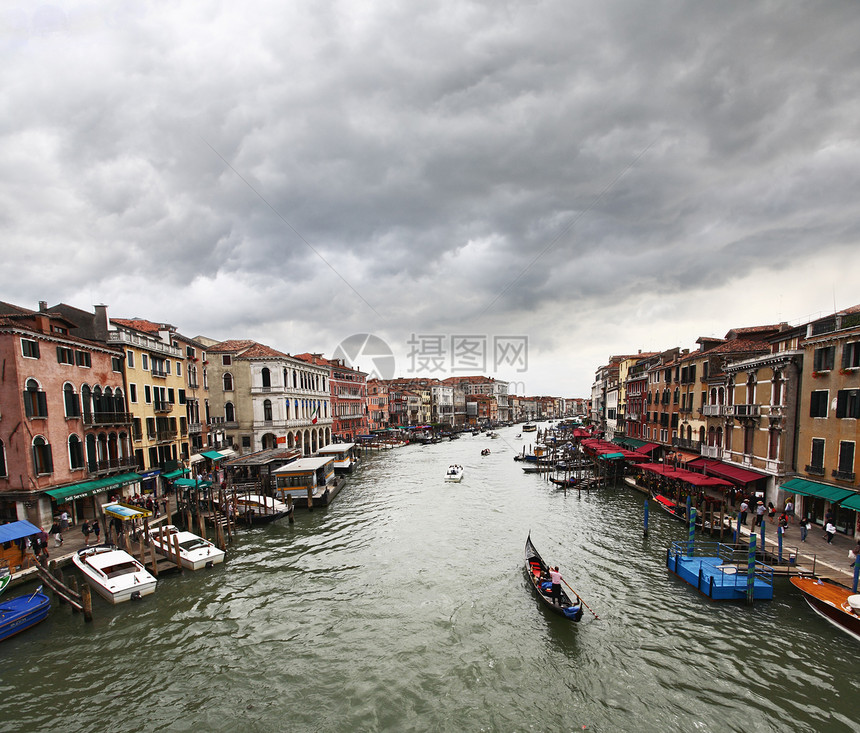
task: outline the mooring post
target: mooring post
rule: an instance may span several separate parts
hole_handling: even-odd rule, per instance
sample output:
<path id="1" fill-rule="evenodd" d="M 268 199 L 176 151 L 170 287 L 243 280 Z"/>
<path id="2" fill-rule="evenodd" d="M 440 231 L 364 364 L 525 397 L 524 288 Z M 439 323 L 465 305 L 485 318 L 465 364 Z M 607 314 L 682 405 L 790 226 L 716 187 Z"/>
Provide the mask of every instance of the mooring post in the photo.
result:
<path id="1" fill-rule="evenodd" d="M 648 498 L 646 498 L 644 501 L 644 513 L 643 522 L 644 532 L 644 536 L 647 537 L 648 533 L 649 508 Z"/>
<path id="2" fill-rule="evenodd" d="M 739 511 L 737 519 L 736 528 L 734 531 L 734 544 L 737 545 L 740 540 L 740 536 L 741 516 Z"/>
<path id="3" fill-rule="evenodd" d="M 172 535 L 173 544 L 174 552 L 174 560 L 181 574 L 184 574 L 184 570 L 181 563 L 179 542 L 178 533 Z"/>
<path id="4" fill-rule="evenodd" d="M 286 499 L 287 497 L 288 517 L 288 521 L 290 524 L 294 524 L 293 508 L 294 510 L 292 496 L 290 493 L 287 493 Z"/>
<path id="5" fill-rule="evenodd" d="M 767 561 L 766 555 L 765 534 L 765 530 L 766 522 L 764 521 L 764 517 L 762 517 L 761 530 L 760 528 L 761 540 L 760 538 L 761 545 L 761 549 L 763 556 L 763 561 Z"/>
<path id="6" fill-rule="evenodd" d="M 782 565 L 783 557 L 783 538 L 784 528 L 780 525 L 777 529 L 778 553 L 778 563 Z"/>
<path id="7" fill-rule="evenodd" d="M 749 540 L 748 565 L 747 572 L 747 604 L 752 604 L 754 600 L 755 561 L 756 549 L 756 537 L 754 533 L 751 533 Z"/>
<path id="8" fill-rule="evenodd" d="M 90 588 L 88 584 L 84 583 L 81 589 L 82 606 L 85 622 L 92 622 L 92 601 Z"/>
<path id="9" fill-rule="evenodd" d="M 858 580 L 860 580 L 860 555 L 858 555 L 854 563 L 854 571 L 853 580 L 852 593 L 856 594 L 858 591 Z"/>

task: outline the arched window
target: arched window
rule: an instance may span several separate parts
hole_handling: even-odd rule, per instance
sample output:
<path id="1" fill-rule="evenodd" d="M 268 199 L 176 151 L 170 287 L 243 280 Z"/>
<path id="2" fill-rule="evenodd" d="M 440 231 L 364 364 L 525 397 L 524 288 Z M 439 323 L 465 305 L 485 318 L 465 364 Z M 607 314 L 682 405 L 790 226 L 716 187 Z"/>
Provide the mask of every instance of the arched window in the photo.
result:
<path id="1" fill-rule="evenodd" d="M 292 374 L 293 380 L 293 388 L 296 389 L 297 387 L 297 377 L 296 372 L 294 369 Z"/>
<path id="2" fill-rule="evenodd" d="M 2 440 L 0 440 L 0 477 L 7 477 L 8 475 L 6 466 L 5 451 L 5 446 Z"/>
<path id="3" fill-rule="evenodd" d="M 85 420 L 91 417 L 92 413 L 92 405 L 91 392 L 90 388 L 87 384 L 83 384 L 81 388 L 81 399 L 82 409 Z"/>
<path id="4" fill-rule="evenodd" d="M 756 379 L 754 374 L 750 374 L 746 383 L 746 391 L 745 404 L 751 405 L 756 403 Z"/>
<path id="5" fill-rule="evenodd" d="M 107 466 L 108 457 L 107 444 L 107 436 L 103 433 L 99 433 L 97 440 L 97 455 L 100 468 Z"/>
<path id="6" fill-rule="evenodd" d="M 225 405 L 225 421 L 230 423 L 235 422 L 235 411 L 233 403 L 227 402 Z"/>
<path id="7" fill-rule="evenodd" d="M 715 429 L 711 426 L 708 431 L 708 446 L 712 447 L 715 446 L 716 436 Z"/>
<path id="8" fill-rule="evenodd" d="M 270 399 L 266 399 L 263 404 L 264 415 L 263 419 L 266 421 L 273 421 L 272 412 L 272 403 Z"/>
<path id="9" fill-rule="evenodd" d="M 68 418 L 80 417 L 81 413 L 78 397 L 74 390 L 74 386 L 70 383 L 66 383 L 63 388 L 64 397 L 65 415 Z"/>
<path id="10" fill-rule="evenodd" d="M 772 383 L 772 390 L 771 405 L 778 406 L 782 406 L 783 392 L 783 378 L 781 372 L 774 372 Z"/>
<path id="11" fill-rule="evenodd" d="M 79 437 L 73 434 L 69 436 L 68 441 L 69 464 L 71 469 L 75 470 L 84 468 L 85 463 L 84 460 L 83 445 Z"/>
<path id="12" fill-rule="evenodd" d="M 716 440 L 715 445 L 721 448 L 723 440 L 723 431 L 722 427 L 718 427 L 716 433 Z"/>
<path id="13" fill-rule="evenodd" d="M 95 472 L 98 467 L 98 461 L 96 449 L 96 439 L 94 434 L 88 433 L 86 436 L 86 458 L 88 467 L 91 472 Z"/>
<path id="14" fill-rule="evenodd" d="M 24 401 L 26 416 L 32 418 L 43 418 L 48 416 L 46 396 L 35 379 L 28 379 L 25 384 Z"/>
<path id="15" fill-rule="evenodd" d="M 702 426 L 699 429 L 699 439 L 700 443 L 704 444 L 705 440 L 705 428 L 706 427 Z"/>
<path id="16" fill-rule="evenodd" d="M 117 388 L 114 393 L 114 411 L 118 413 L 125 413 L 125 402 L 124 395 L 121 389 Z"/>
<path id="17" fill-rule="evenodd" d="M 271 388 L 271 375 L 270 371 L 268 367 L 263 367 L 262 372 L 261 370 L 262 386 L 265 388 Z"/>
<path id="18" fill-rule="evenodd" d="M 53 466 L 51 446 L 43 436 L 39 435 L 33 439 L 33 453 L 34 467 L 36 475 L 43 474 L 49 474 L 53 472 Z"/>
<path id="19" fill-rule="evenodd" d="M 98 385 L 93 388 L 92 394 L 93 410 L 94 416 L 97 416 L 105 412 L 101 388 Z"/>
<path id="20" fill-rule="evenodd" d="M 225 372 L 223 376 L 223 389 L 225 392 L 229 391 L 233 391 L 233 378 L 231 373 Z"/>

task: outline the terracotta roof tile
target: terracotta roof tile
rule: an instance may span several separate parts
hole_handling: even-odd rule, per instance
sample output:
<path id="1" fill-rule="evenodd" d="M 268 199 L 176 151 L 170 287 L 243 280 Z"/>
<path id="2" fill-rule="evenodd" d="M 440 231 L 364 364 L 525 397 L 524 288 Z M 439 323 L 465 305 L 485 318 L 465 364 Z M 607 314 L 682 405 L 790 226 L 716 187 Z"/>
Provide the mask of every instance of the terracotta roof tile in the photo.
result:
<path id="1" fill-rule="evenodd" d="M 158 333 L 159 329 L 159 325 L 144 319 L 133 319 L 111 318 L 110 321 L 115 324 L 142 332 L 147 333 Z"/>

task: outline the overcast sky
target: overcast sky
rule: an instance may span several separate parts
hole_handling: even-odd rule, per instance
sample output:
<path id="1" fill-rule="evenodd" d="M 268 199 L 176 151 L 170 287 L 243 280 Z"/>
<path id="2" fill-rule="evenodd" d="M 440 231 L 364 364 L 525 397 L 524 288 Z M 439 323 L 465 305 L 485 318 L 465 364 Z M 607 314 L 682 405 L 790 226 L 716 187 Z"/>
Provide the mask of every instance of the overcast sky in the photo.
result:
<path id="1" fill-rule="evenodd" d="M 474 370 L 517 382 L 518 393 L 588 396 L 595 369 L 611 354 L 694 346 L 698 335 L 724 335 L 730 328 L 797 320 L 860 303 L 860 144 L 860 14 L 856 2 L 573 2 L 569 0 L 489 0 L 485 2 L 104 2 L 45 4 L 12 1 L 0 8 L 0 299 L 35 309 L 39 300 L 87 308 L 106 302 L 110 315 L 170 322 L 188 336 L 251 338 L 288 352 L 319 351 L 329 356 L 352 334 L 372 334 L 392 348 L 398 376 L 420 368 L 431 377 Z M 358 349 L 357 365 L 371 371 L 372 344 Z M 486 369 L 470 369 L 484 355 Z"/>

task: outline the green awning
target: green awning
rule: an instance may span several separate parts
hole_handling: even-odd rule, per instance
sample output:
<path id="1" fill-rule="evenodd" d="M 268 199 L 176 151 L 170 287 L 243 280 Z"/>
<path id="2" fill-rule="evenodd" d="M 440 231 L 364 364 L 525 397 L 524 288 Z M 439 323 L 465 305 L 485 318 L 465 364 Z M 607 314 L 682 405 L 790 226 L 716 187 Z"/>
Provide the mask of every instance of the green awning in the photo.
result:
<path id="1" fill-rule="evenodd" d="M 852 496 L 840 501 L 841 506 L 855 511 L 860 512 L 860 494 L 852 492 Z"/>
<path id="2" fill-rule="evenodd" d="M 619 452 L 620 453 L 612 453 L 604 454 L 599 456 L 599 460 L 615 460 L 624 458 L 624 454 Z"/>
<path id="3" fill-rule="evenodd" d="M 782 484 L 780 488 L 784 491 L 802 495 L 823 498 L 832 502 L 840 502 L 850 497 L 854 492 L 850 490 L 800 478 L 794 478 Z"/>
<path id="4" fill-rule="evenodd" d="M 189 473 L 189 469 L 185 468 L 181 468 L 168 473 L 162 475 L 163 478 L 168 479 L 174 479 L 185 475 Z"/>
<path id="5" fill-rule="evenodd" d="M 645 445 L 647 441 L 640 440 L 628 437 L 623 437 L 621 438 L 614 438 L 611 442 L 615 443 L 622 446 L 626 446 L 635 449 Z"/>
<path id="6" fill-rule="evenodd" d="M 136 473 L 128 473 L 63 487 L 45 492 L 57 501 L 79 499 L 113 488 L 140 481 L 141 477 Z"/>
<path id="7" fill-rule="evenodd" d="M 211 482 L 207 481 L 198 481 L 193 479 L 179 478 L 174 481 L 175 485 L 180 487 L 199 488 L 206 488 L 211 486 Z"/>
<path id="8" fill-rule="evenodd" d="M 222 460 L 226 457 L 219 452 L 215 451 L 205 451 L 199 454 L 211 460 L 216 461 Z"/>

